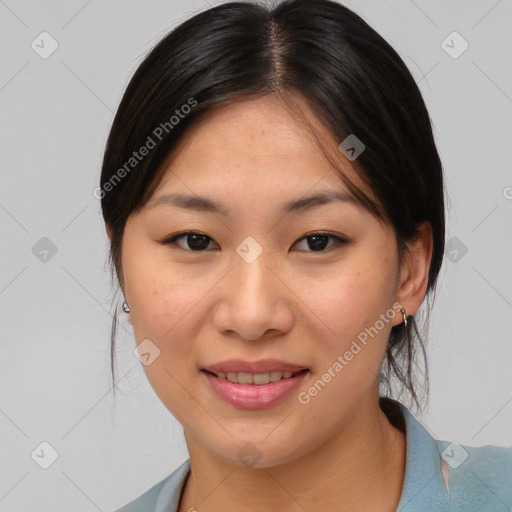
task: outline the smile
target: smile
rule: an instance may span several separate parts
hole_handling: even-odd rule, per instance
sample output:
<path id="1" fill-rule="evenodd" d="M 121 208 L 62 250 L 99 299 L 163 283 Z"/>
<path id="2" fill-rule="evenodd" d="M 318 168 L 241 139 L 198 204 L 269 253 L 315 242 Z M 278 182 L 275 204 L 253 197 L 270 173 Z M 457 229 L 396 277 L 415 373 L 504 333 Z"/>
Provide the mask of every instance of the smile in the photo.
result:
<path id="1" fill-rule="evenodd" d="M 251 410 L 266 409 L 276 404 L 292 393 L 305 379 L 311 373 L 307 368 L 297 372 L 285 372 L 273 371 L 268 373 L 256 374 L 241 372 L 218 372 L 218 374 L 203 369 L 199 373 L 204 376 L 210 389 L 214 391 L 215 395 L 230 405 L 238 409 Z"/>
<path id="2" fill-rule="evenodd" d="M 302 372 L 306 371 L 308 370 L 303 370 L 300 372 L 292 372 L 288 371 L 286 372 L 274 371 L 267 373 L 263 373 L 231 372 L 209 372 L 211 373 L 220 379 L 228 381 L 232 383 L 246 385 L 263 385 L 279 381 L 283 379 L 289 379 Z"/>

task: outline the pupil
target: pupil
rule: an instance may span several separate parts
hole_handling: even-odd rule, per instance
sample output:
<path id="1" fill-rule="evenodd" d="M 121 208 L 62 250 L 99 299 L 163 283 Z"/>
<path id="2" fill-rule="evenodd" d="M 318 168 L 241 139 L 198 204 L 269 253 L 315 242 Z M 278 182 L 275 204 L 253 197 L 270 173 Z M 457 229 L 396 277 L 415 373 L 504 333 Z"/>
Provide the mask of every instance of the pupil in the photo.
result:
<path id="1" fill-rule="evenodd" d="M 205 249 L 208 245 L 208 239 L 209 238 L 204 235 L 194 234 L 190 234 L 192 235 L 188 235 L 187 239 L 189 246 L 192 250 L 200 250 Z M 195 243 L 193 242 L 198 242 L 199 240 L 199 243 Z"/>
<path id="2" fill-rule="evenodd" d="M 327 244 L 328 236 L 326 235 L 315 235 L 308 237 L 308 247 L 313 250 L 315 249 L 319 251 L 320 251 L 324 250 Z M 309 241 L 313 241 L 311 244 Z"/>

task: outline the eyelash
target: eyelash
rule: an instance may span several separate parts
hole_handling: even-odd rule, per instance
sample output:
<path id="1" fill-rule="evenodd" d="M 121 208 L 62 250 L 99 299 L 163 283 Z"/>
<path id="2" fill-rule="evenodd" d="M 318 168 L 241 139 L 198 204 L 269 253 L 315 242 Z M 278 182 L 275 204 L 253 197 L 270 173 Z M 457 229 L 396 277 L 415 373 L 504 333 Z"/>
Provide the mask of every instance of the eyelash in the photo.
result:
<path id="1" fill-rule="evenodd" d="M 330 251 L 334 248 L 349 244 L 352 241 L 329 232 L 323 231 L 317 231 L 306 235 L 297 240 L 294 245 L 308 238 L 315 236 L 323 236 L 328 237 L 334 240 L 335 244 L 328 248 L 321 251 L 300 251 L 303 252 L 308 252 L 322 254 Z M 177 233 L 163 240 L 159 241 L 162 245 L 177 245 L 176 241 L 189 235 L 198 235 L 203 236 L 213 241 L 208 235 L 197 231 L 185 231 L 183 232 Z M 206 252 L 206 250 L 201 250 L 195 251 L 176 246 L 188 252 L 197 253 Z"/>

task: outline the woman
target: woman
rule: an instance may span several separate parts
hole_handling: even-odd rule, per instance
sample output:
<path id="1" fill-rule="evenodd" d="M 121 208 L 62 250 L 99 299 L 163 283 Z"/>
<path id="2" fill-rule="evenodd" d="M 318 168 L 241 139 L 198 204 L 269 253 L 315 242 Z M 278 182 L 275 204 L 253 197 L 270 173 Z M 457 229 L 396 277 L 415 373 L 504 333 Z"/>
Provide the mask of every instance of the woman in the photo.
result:
<path id="1" fill-rule="evenodd" d="M 289 0 L 270 8 L 251 3 L 225 3 L 195 16 L 171 31 L 145 58 L 129 84 L 115 118 L 105 152 L 99 195 L 111 247 L 111 262 L 125 298 L 122 308 L 131 321 L 146 376 L 160 399 L 183 426 L 190 458 L 168 477 L 118 511 L 174 511 L 263 510 L 498 511 L 512 506 L 512 450 L 494 447 L 471 448 L 434 440 L 404 405 L 385 396 L 398 382 L 419 406 L 423 394 L 414 380 L 425 354 L 415 317 L 426 296 L 432 297 L 443 258 L 445 226 L 442 168 L 423 99 L 410 73 L 395 51 L 355 13 L 330 0 Z"/>

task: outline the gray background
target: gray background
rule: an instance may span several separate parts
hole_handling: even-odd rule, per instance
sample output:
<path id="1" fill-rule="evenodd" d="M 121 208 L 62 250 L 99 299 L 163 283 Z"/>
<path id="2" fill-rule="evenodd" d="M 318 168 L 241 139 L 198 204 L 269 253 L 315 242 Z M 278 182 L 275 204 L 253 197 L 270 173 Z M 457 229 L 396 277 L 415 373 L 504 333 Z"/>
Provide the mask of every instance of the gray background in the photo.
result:
<path id="1" fill-rule="evenodd" d="M 109 334 L 112 296 L 106 260 L 108 245 L 97 199 L 92 194 L 98 182 L 105 141 L 122 92 L 146 51 L 178 23 L 207 6 L 205 1 L 42 1 L 0 0 L 2 64 L 0 71 L 1 145 L 0 221 L 2 257 L 0 276 L 1 375 L 0 430 L 0 511 L 105 511 L 114 509 L 161 480 L 188 457 L 181 427 L 153 393 L 132 350 L 136 346 L 126 323 L 118 339 L 118 369 L 120 376 L 114 408 L 109 369 Z M 430 405 L 420 417 L 435 437 L 471 445 L 512 443 L 512 345 L 509 339 L 512 325 L 512 219 L 511 130 L 512 118 L 511 1 L 376 0 L 347 2 L 395 47 L 416 78 L 429 108 L 446 174 L 448 238 L 453 253 L 446 255 L 430 326 L 429 352 L 432 383 Z M 38 36 L 45 30 L 59 43 L 56 51 L 44 60 L 31 46 L 32 42 L 49 50 L 51 41 Z M 52 452 L 40 444 L 47 441 L 59 455 L 47 470 L 39 466 Z M 461 39 L 445 38 L 455 30 L 470 44 L 465 53 L 453 58 L 463 47 Z"/>

